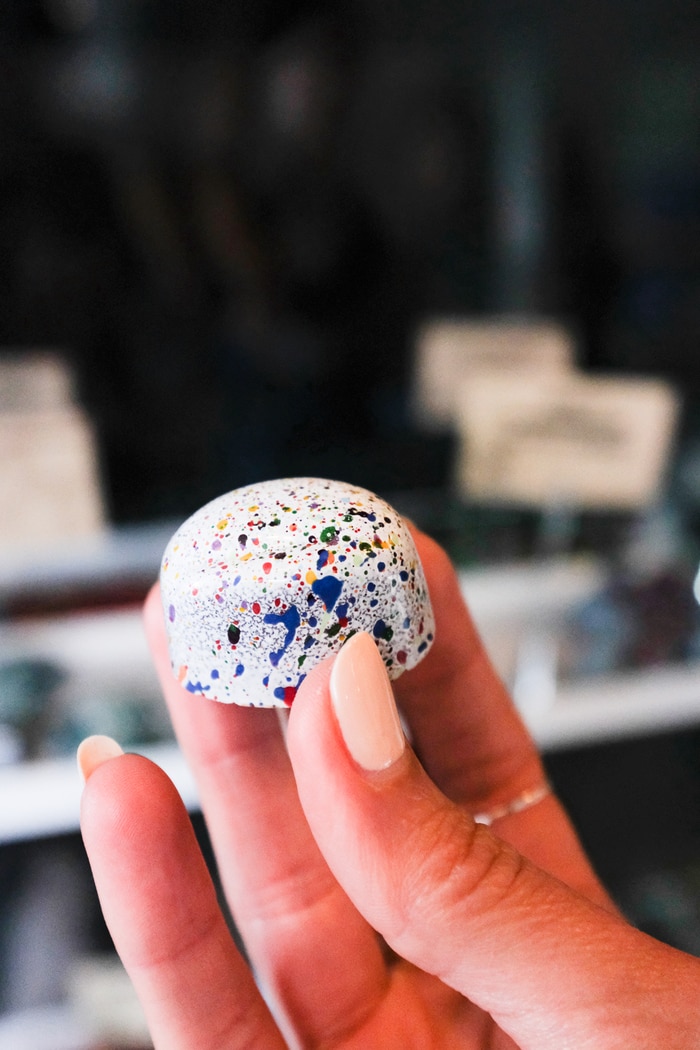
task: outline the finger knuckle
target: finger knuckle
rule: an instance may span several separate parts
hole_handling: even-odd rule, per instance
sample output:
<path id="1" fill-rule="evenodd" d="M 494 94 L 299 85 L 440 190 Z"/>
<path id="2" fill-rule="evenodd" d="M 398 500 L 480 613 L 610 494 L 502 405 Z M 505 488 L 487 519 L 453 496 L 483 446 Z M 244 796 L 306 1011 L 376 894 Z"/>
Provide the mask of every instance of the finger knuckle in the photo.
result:
<path id="1" fill-rule="evenodd" d="M 397 904 L 395 928 L 387 939 L 395 950 L 409 958 L 412 943 L 420 942 L 422 952 L 433 937 L 438 959 L 440 938 L 437 931 L 455 923 L 482 922 L 508 899 L 518 885 L 524 861 L 516 851 L 493 836 L 456 807 L 438 810 L 416 830 L 413 842 L 406 840 L 404 855 L 407 859 L 396 897 Z"/>

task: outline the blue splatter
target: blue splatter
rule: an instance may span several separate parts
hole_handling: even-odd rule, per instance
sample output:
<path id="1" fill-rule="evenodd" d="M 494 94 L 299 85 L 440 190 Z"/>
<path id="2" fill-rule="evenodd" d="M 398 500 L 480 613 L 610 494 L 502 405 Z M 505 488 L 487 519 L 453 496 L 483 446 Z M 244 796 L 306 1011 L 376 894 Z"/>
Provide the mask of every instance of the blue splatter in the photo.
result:
<path id="1" fill-rule="evenodd" d="M 282 614 L 272 613 L 266 614 L 263 621 L 268 624 L 282 624 L 286 629 L 286 633 L 282 648 L 276 652 L 272 652 L 268 655 L 273 666 L 277 666 L 279 660 L 292 642 L 294 638 L 301 621 L 300 614 L 296 606 L 292 605 Z"/>
<path id="2" fill-rule="evenodd" d="M 204 685 L 200 682 L 194 682 L 188 681 L 185 686 L 187 691 L 194 694 L 206 692 L 211 689 L 211 685 Z"/>
<path id="3" fill-rule="evenodd" d="M 312 583 L 311 588 L 312 592 L 322 599 L 327 611 L 331 611 L 339 597 L 343 586 L 343 581 L 334 576 L 327 576 L 316 580 Z"/>
<path id="4" fill-rule="evenodd" d="M 376 621 L 373 629 L 373 633 L 375 638 L 383 638 L 386 630 L 386 626 L 385 622 L 381 619 Z"/>
<path id="5" fill-rule="evenodd" d="M 329 556 L 329 551 L 326 549 L 321 549 L 318 553 L 317 563 L 316 566 L 316 571 L 320 571 L 327 564 Z"/>
<path id="6" fill-rule="evenodd" d="M 307 674 L 303 673 L 298 678 L 296 685 L 286 686 L 279 686 L 275 688 L 274 693 L 275 698 L 284 702 L 287 706 L 291 706 L 296 696 L 298 689 L 305 678 Z"/>
<path id="7" fill-rule="evenodd" d="M 211 678 L 215 680 L 219 678 L 219 670 L 215 669 L 211 671 Z"/>
<path id="8" fill-rule="evenodd" d="M 384 640 L 388 642 L 393 638 L 394 630 L 381 619 L 379 619 L 375 624 L 373 631 L 375 638 Z"/>
<path id="9" fill-rule="evenodd" d="M 170 604 L 168 614 L 170 622 L 174 622 L 175 618 L 176 612 L 174 605 Z"/>

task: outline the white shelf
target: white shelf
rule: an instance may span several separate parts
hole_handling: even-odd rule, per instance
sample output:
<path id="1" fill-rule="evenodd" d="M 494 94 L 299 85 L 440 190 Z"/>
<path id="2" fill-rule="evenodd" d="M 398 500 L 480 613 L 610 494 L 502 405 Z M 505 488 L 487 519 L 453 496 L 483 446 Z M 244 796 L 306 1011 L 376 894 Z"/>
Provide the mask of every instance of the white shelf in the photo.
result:
<path id="1" fill-rule="evenodd" d="M 549 709 L 527 719 L 536 741 L 545 752 L 700 725 L 700 668 L 699 664 L 688 667 L 652 670 L 643 674 L 620 675 L 562 689 Z M 72 758 L 28 763 L 0 768 L 0 844 L 77 831 L 81 785 L 76 766 Z M 197 808 L 197 790 L 191 773 L 175 743 L 139 749 L 164 769 L 174 782 L 190 810 Z"/>
<path id="2" fill-rule="evenodd" d="M 70 758 L 29 762 L 0 768 L 0 843 L 27 840 L 77 831 L 82 785 L 75 761 Z M 161 766 L 174 782 L 189 809 L 195 809 L 198 803 L 194 780 L 176 744 L 164 744 L 138 750 Z"/>
<path id="3" fill-rule="evenodd" d="M 540 748 L 549 751 L 700 725 L 700 664 L 609 676 L 559 687 L 550 703 L 523 713 Z M 499 656 L 508 658 L 527 624 L 551 622 L 566 606 L 594 591 L 601 581 L 600 567 L 594 562 L 558 562 L 462 574 L 461 582 L 477 623 L 494 651 L 505 638 L 507 644 Z M 6 627 L 0 633 L 6 652 L 60 655 L 83 690 L 89 687 L 90 675 L 158 690 L 144 640 L 139 609 L 61 618 L 32 626 Z M 0 844 L 77 831 L 81 784 L 72 758 L 0 767 Z M 169 773 L 189 808 L 198 805 L 194 780 L 174 743 L 143 750 Z"/>
<path id="4" fill-rule="evenodd" d="M 603 677 L 560 687 L 552 706 L 539 713 L 525 718 L 541 750 L 550 751 L 595 744 L 637 736 L 668 732 L 700 725 L 700 663 L 675 667 L 667 667 Z"/>
<path id="5" fill-rule="evenodd" d="M 35 544 L 23 546 L 19 545 L 0 550 L 0 602 L 19 595 L 38 594 L 51 594 L 66 587 L 95 586 L 114 582 L 136 580 L 155 580 L 164 550 L 179 522 L 165 521 L 140 525 L 109 528 L 96 535 L 62 542 L 60 546 L 40 548 Z"/>

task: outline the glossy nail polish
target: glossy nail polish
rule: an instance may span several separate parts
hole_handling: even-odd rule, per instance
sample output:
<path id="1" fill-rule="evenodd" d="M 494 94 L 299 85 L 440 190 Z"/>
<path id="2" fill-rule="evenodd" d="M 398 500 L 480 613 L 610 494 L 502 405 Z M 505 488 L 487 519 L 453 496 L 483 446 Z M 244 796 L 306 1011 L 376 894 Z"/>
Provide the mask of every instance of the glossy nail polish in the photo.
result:
<path id="1" fill-rule="evenodd" d="M 330 689 L 334 711 L 346 746 L 353 759 L 365 770 L 376 771 L 389 767 L 401 756 L 405 748 L 405 741 L 390 682 L 380 652 L 368 633 L 360 632 L 351 637 L 337 655 L 331 674 Z"/>
<path id="2" fill-rule="evenodd" d="M 82 741 L 78 748 L 77 755 L 78 769 L 85 784 L 96 768 L 109 759 L 121 756 L 124 752 L 118 743 L 108 736 L 102 735 L 93 735 Z"/>

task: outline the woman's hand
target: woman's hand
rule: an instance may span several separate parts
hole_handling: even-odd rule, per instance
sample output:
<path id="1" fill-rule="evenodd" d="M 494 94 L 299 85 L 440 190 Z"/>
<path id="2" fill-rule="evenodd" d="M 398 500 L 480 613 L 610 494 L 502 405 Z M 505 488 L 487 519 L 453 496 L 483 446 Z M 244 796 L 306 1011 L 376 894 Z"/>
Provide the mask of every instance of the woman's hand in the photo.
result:
<path id="1" fill-rule="evenodd" d="M 81 825 L 106 920 L 143 1004 L 157 1050 L 274 1050 L 285 1046 L 350 1050 L 513 1050 L 630 1050 L 634 1048 L 689 1050 L 700 1045 L 700 961 L 647 937 L 622 921 L 595 877 L 562 809 L 553 794 L 484 828 L 471 814 L 493 811 L 544 782 L 539 756 L 477 638 L 448 559 L 435 543 L 416 535 L 436 614 L 436 642 L 423 663 L 397 681 L 395 693 L 413 745 L 405 745 L 381 660 L 368 636 L 354 636 L 337 657 L 309 674 L 298 694 L 284 734 L 277 712 L 218 705 L 183 692 L 171 674 L 157 590 L 145 607 L 148 635 L 178 738 L 195 774 L 226 897 L 246 946 L 255 979 L 234 945 L 182 803 L 166 775 L 144 758 L 101 750 L 99 741 L 87 741 L 80 756 L 86 779 Z"/>

